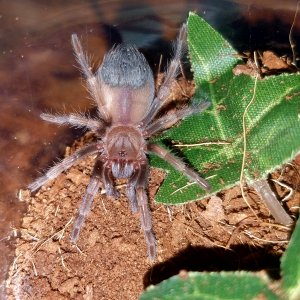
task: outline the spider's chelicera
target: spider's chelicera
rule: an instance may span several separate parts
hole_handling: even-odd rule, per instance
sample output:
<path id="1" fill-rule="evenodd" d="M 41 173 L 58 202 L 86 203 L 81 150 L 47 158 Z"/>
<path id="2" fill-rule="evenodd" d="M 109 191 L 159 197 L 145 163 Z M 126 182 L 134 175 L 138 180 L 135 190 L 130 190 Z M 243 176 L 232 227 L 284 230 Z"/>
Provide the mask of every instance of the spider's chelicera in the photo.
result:
<path id="1" fill-rule="evenodd" d="M 161 109 L 165 105 L 170 94 L 171 83 L 179 73 L 181 56 L 184 51 L 186 40 L 186 25 L 183 25 L 177 39 L 174 56 L 165 74 L 163 82 L 155 96 L 154 80 L 152 72 L 144 56 L 134 47 L 121 44 L 115 47 L 106 54 L 101 65 L 95 73 L 93 73 L 86 55 L 76 34 L 72 34 L 72 43 L 77 60 L 85 77 L 89 92 L 97 105 L 97 118 L 88 118 L 79 114 L 61 115 L 41 114 L 41 118 L 49 122 L 87 128 L 97 134 L 99 140 L 77 151 L 51 168 L 42 176 L 29 185 L 30 191 L 35 191 L 50 180 L 56 178 L 59 174 L 68 169 L 78 161 L 89 155 L 96 155 L 96 160 L 90 181 L 80 207 L 71 235 L 71 242 L 76 243 L 85 219 L 90 210 L 92 202 L 102 183 L 108 196 L 118 197 L 119 193 L 114 186 L 114 178 L 127 178 L 128 182 L 126 190 L 128 199 L 133 213 L 140 212 L 141 226 L 144 232 L 147 245 L 149 258 L 153 260 L 156 256 L 156 241 L 152 229 L 152 219 L 148 204 L 147 191 L 149 165 L 146 153 L 152 152 L 167 161 L 191 180 L 197 183 L 205 190 L 209 190 L 210 185 L 193 170 L 187 166 L 179 159 L 160 146 L 149 141 L 150 137 L 170 127 L 185 117 L 205 110 L 211 103 L 204 101 L 199 104 L 183 108 L 163 116 L 156 118 Z"/>

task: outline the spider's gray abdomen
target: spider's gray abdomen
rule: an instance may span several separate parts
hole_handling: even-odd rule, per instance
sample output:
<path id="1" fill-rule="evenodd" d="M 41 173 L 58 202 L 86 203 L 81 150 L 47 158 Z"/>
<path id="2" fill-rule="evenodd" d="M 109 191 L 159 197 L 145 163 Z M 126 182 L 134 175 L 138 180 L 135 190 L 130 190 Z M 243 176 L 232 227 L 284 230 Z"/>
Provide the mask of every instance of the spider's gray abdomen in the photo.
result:
<path id="1" fill-rule="evenodd" d="M 139 88 L 143 86 L 150 81 L 153 81 L 153 77 L 151 69 L 143 54 L 138 51 L 135 47 L 121 44 L 112 49 L 109 53 L 105 56 L 101 66 L 99 69 L 97 74 L 103 82 L 112 87 L 128 87 Z"/>
<path id="2" fill-rule="evenodd" d="M 101 93 L 102 101 L 111 117 L 112 123 L 131 124 L 137 124 L 149 110 L 149 108 L 154 98 L 154 81 L 151 69 L 145 58 L 135 47 L 121 44 L 114 48 L 105 56 L 103 61 L 97 72 L 97 76 Z"/>

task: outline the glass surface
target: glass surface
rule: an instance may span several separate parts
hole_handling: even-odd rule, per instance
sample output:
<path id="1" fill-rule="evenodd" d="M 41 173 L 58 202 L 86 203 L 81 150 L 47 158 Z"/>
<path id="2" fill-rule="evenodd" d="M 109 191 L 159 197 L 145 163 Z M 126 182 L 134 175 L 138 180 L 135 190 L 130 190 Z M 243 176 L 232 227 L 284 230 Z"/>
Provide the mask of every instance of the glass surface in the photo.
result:
<path id="1" fill-rule="evenodd" d="M 196 11 L 223 34 L 239 50 L 274 50 L 281 54 L 292 55 L 288 37 L 297 5 L 296 1 L 248 1 L 244 0 L 234 1 L 186 1 L 182 0 L 172 1 L 141 0 L 137 1 L 98 1 L 92 0 L 60 1 L 23 0 L 0 1 L 0 138 L 0 284 L 5 278 L 7 269 L 13 255 L 13 239 L 18 233 L 20 226 L 20 218 L 26 207 L 18 198 L 18 189 L 23 188 L 35 178 L 41 170 L 52 164 L 55 159 L 62 156 L 66 145 L 70 144 L 74 138 L 82 132 L 48 124 L 39 119 L 40 112 L 57 112 L 86 111 L 92 108 L 92 104 L 88 97 L 74 59 L 70 42 L 70 35 L 75 32 L 79 35 L 85 48 L 92 56 L 94 62 L 99 62 L 107 50 L 116 43 L 123 42 L 134 44 L 143 50 L 155 73 L 161 54 L 165 60 L 171 55 L 170 40 L 174 39 L 179 27 L 186 18 L 189 11 Z M 295 42 L 299 34 L 299 18 L 297 18 L 293 29 Z M 2 295 L 5 299 L 4 284 L 1 284 Z"/>

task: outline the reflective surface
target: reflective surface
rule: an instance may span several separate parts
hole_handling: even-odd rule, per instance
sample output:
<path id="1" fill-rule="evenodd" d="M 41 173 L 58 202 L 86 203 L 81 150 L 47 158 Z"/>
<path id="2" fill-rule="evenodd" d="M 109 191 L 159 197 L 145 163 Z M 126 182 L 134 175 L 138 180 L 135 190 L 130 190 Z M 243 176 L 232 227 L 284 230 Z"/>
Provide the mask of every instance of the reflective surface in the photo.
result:
<path id="1" fill-rule="evenodd" d="M 0 283 L 4 278 L 13 254 L 12 242 L 15 228 L 19 228 L 21 215 L 26 207 L 17 199 L 18 190 L 25 187 L 42 169 L 50 165 L 53 160 L 63 154 L 64 148 L 81 132 L 46 124 L 39 119 L 39 114 L 46 111 L 55 112 L 86 111 L 90 109 L 91 105 L 75 64 L 70 42 L 71 33 L 76 32 L 81 38 L 85 48 L 92 54 L 94 62 L 99 62 L 108 48 L 121 41 L 135 44 L 142 49 L 156 72 L 161 53 L 165 61 L 169 57 L 171 49 L 169 41 L 174 38 L 180 25 L 186 18 L 189 11 L 196 11 L 223 34 L 239 50 L 273 49 L 279 53 L 291 56 L 291 50 L 288 37 L 295 13 L 296 1 L 232 1 L 158 1 L 154 0 L 142 1 L 74 1 L 66 3 L 62 1 L 19 1 L 0 1 L 0 4 L 0 136 Z M 299 35 L 299 17 L 296 21 L 293 31 L 296 43 Z M 2 285 L 2 298 L 4 289 Z"/>

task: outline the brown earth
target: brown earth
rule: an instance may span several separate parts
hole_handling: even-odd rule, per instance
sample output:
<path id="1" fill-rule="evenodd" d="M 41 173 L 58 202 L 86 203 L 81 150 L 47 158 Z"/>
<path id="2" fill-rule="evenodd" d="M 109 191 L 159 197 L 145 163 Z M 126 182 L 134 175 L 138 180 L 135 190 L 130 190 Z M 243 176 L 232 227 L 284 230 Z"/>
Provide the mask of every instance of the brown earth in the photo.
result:
<path id="1" fill-rule="evenodd" d="M 94 157 L 86 159 L 40 189 L 34 197 L 28 191 L 20 190 L 19 199 L 29 204 L 20 229 L 16 230 L 17 236 L 15 258 L 9 272 L 9 277 L 7 281 L 8 299 L 137 299 L 144 289 L 184 270 L 205 271 L 238 270 L 265 271 L 275 279 L 279 278 L 279 260 L 287 245 L 291 231 L 286 227 L 277 225 L 267 209 L 253 190 L 246 189 L 248 200 L 259 218 L 254 217 L 242 197 L 240 187 L 235 187 L 203 201 L 195 202 L 180 206 L 166 206 L 154 202 L 154 196 L 164 178 L 164 171 L 151 168 L 149 179 L 149 201 L 153 216 L 154 231 L 157 239 L 157 259 L 153 264 L 148 261 L 146 246 L 141 228 L 138 214 L 132 215 L 126 199 L 123 180 L 117 183 L 122 196 L 117 200 L 109 199 L 102 191 L 96 196 L 92 209 L 87 218 L 76 247 L 70 243 L 69 236 L 76 213 L 87 185 L 94 161 Z M 294 193 L 284 204 L 290 215 L 296 214 L 300 203 L 298 158 L 293 163 L 285 165 L 281 170 L 271 175 L 293 188 Z M 179 92 L 182 99 L 188 98 L 193 91 L 193 86 L 182 80 L 172 98 L 176 99 Z M 95 138 L 89 133 L 66 150 L 66 155 Z M 274 186 L 281 199 L 289 193 L 286 189 L 278 185 Z"/>

